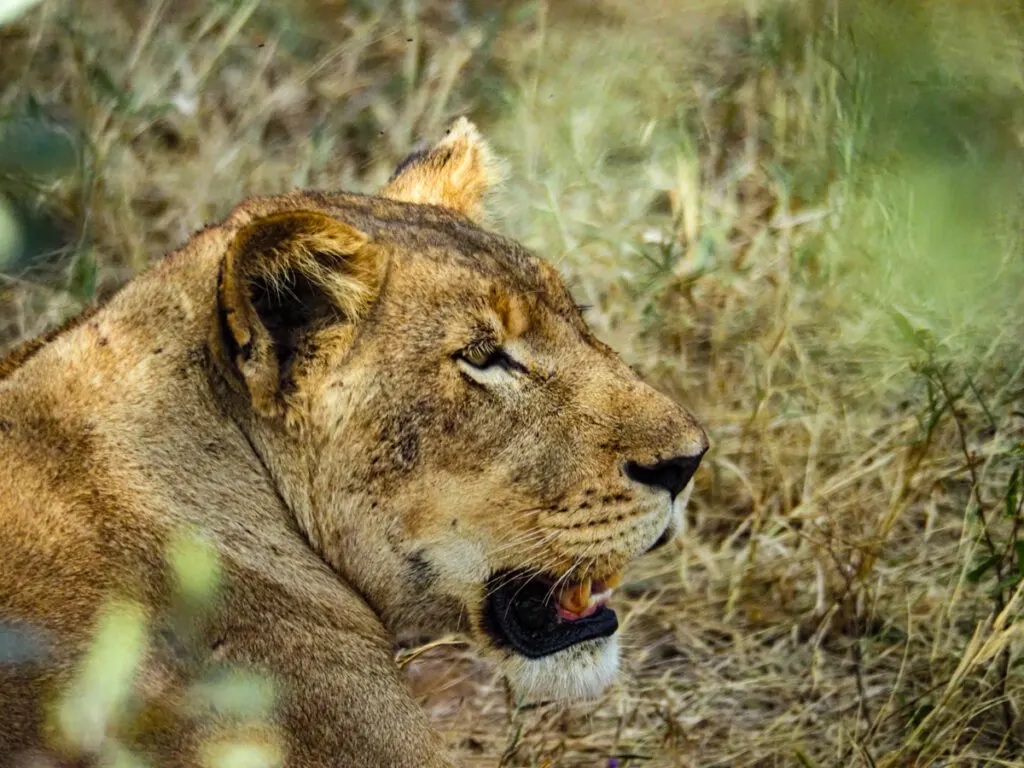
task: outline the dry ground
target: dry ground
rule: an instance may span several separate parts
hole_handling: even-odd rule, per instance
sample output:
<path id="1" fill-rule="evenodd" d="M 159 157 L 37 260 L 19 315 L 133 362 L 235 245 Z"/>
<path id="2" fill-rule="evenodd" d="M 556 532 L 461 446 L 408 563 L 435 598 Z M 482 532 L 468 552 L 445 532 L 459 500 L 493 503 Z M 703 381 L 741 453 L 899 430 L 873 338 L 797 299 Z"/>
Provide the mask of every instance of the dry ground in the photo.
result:
<path id="1" fill-rule="evenodd" d="M 627 649 L 621 682 L 600 701 L 574 707 L 517 708 L 493 670 L 457 643 L 399 653 L 435 724 L 470 766 L 887 766 L 1024 765 L 1024 640 L 1022 636 L 1024 393 L 1020 169 L 1024 131 L 1024 39 L 1019 8 L 1010 2 L 641 2 L 403 2 L 111 0 L 84 5 L 53 0 L 0 29 L 0 189 L 23 224 L 20 251 L 7 256 L 0 277 L 0 344 L 32 335 L 103 296 L 244 196 L 302 186 L 372 190 L 420 137 L 434 135 L 457 113 L 473 116 L 509 161 L 510 179 L 496 201 L 498 224 L 562 267 L 596 330 L 652 381 L 702 416 L 713 444 L 689 501 L 689 527 L 676 549 L 647 559 L 630 574 L 619 603 Z"/>

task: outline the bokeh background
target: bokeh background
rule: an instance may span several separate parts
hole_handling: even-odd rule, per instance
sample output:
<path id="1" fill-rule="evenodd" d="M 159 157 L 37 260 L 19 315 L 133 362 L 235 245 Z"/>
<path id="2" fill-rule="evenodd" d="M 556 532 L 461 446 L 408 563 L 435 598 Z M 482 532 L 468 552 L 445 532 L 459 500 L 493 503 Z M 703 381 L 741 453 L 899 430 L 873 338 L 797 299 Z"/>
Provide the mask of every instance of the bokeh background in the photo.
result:
<path id="1" fill-rule="evenodd" d="M 650 381 L 701 416 L 714 446 L 695 481 L 682 540 L 634 567 L 617 599 L 627 649 L 621 679 L 602 700 L 571 707 L 519 705 L 490 666 L 454 638 L 396 652 L 416 695 L 467 766 L 1024 766 L 1024 249 L 1024 6 L 1011 0 L 515 0 L 289 0 L 96 0 L 85 2 L 0 0 L 0 350 L 43 331 L 95 303 L 246 196 L 303 187 L 373 191 L 418 141 L 436 137 L 454 116 L 469 115 L 506 159 L 510 178 L 494 199 L 495 224 L 559 266 L 596 331 Z M 98 657 L 96 681 L 126 676 L 125 653 Z M 139 645 L 136 623 L 105 624 L 110 641 Z"/>

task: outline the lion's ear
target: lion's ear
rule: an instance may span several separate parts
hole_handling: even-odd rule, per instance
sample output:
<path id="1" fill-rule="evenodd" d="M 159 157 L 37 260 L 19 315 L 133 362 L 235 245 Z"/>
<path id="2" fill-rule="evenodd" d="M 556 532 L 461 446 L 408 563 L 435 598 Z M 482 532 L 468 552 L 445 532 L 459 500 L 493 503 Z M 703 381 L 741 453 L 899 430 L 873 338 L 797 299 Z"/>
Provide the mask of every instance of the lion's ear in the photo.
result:
<path id="1" fill-rule="evenodd" d="M 364 315 L 378 293 L 383 271 L 382 254 L 361 231 L 318 212 L 290 211 L 259 218 L 238 231 L 222 262 L 218 286 L 219 325 L 216 342 L 222 357 L 244 383 L 255 409 L 268 416 L 279 413 L 283 400 L 282 386 L 288 379 L 292 362 L 313 331 L 333 324 L 354 322 Z"/>
<path id="2" fill-rule="evenodd" d="M 453 123 L 442 140 L 432 148 L 412 154 L 400 163 L 389 182 L 379 193 L 382 197 L 408 202 L 444 206 L 479 222 L 484 216 L 484 198 L 489 189 L 499 182 L 502 174 L 500 165 L 474 125 L 463 116 Z"/>

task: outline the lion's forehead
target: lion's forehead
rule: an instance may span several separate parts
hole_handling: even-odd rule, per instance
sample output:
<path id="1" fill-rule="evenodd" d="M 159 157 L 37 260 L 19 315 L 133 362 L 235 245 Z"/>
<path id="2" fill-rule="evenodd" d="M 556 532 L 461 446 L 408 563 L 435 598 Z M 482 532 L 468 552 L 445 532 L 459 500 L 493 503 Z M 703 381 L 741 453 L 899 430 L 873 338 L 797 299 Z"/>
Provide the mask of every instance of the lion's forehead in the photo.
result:
<path id="1" fill-rule="evenodd" d="M 564 289 L 556 273 L 548 269 L 543 261 L 514 241 L 479 229 L 459 221 L 442 219 L 435 224 L 423 225 L 416 223 L 386 228 L 371 234 L 374 240 L 391 251 L 396 270 L 411 270 L 425 288 L 440 288 L 448 292 L 484 292 L 494 288 L 508 294 L 561 300 Z"/>
<path id="2" fill-rule="evenodd" d="M 574 342 L 589 336 L 570 293 L 556 269 L 511 240 L 476 229 L 471 224 L 442 221 L 436 227 L 414 224 L 386 229 L 374 236 L 379 244 L 391 250 L 393 261 L 390 281 L 402 290 L 384 294 L 396 303 L 393 309 L 405 319 L 416 316 L 417 312 L 430 312 L 429 317 L 441 324 L 454 315 L 468 319 L 474 311 L 486 307 L 493 311 L 513 338 L 525 332 L 550 338 L 560 324 L 567 324 Z"/>
<path id="3" fill-rule="evenodd" d="M 365 232 L 377 243 L 391 247 L 398 253 L 414 253 L 428 257 L 440 264 L 456 265 L 485 276 L 517 277 L 531 284 L 545 280 L 543 262 L 514 240 L 497 233 L 484 230 L 465 217 L 438 206 L 406 203 L 370 196 L 342 195 L 313 195 L 313 200 L 326 212 Z"/>
<path id="4" fill-rule="evenodd" d="M 416 296 L 421 299 L 466 300 L 468 295 L 495 287 L 509 294 L 528 298 L 531 314 L 543 306 L 564 317 L 579 331 L 588 333 L 576 310 L 574 302 L 557 269 L 511 238 L 481 228 L 468 218 L 440 206 L 409 203 L 368 195 L 303 191 L 275 197 L 252 198 L 237 208 L 225 223 L 231 230 L 261 216 L 297 209 L 318 210 L 342 221 L 367 234 L 373 242 L 388 250 L 398 269 L 414 272 L 422 290 Z M 420 268 L 409 269 L 417 261 Z"/>

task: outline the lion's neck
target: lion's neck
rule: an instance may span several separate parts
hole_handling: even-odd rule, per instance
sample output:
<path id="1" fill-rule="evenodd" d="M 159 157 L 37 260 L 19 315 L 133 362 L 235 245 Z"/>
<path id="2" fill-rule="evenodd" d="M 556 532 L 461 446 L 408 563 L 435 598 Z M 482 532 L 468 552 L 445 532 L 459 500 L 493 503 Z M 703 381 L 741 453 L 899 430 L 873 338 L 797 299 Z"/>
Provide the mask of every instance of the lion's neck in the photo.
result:
<path id="1" fill-rule="evenodd" d="M 212 254 L 199 247 L 169 258 L 135 280 L 99 310 L 39 348 L 0 383 L 12 399 L 47 403 L 48 417 L 66 434 L 87 434 L 96 455 L 89 459 L 109 474 L 141 501 L 158 526 L 197 525 L 215 532 L 249 516 L 292 526 L 277 490 L 224 401 L 212 373 L 209 339 L 213 329 L 217 264 Z"/>

